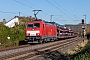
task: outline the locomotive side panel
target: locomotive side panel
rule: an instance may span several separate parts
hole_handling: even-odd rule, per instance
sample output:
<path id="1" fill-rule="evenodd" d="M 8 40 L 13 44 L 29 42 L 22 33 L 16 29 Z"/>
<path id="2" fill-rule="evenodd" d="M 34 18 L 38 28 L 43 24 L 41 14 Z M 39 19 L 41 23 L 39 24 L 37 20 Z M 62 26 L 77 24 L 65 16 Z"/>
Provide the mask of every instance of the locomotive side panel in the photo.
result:
<path id="1" fill-rule="evenodd" d="M 45 29 L 46 27 L 46 33 L 47 39 L 51 40 L 54 39 L 55 40 L 57 36 L 56 26 L 51 24 L 47 24 L 46 22 L 45 27 L 46 25 Z"/>

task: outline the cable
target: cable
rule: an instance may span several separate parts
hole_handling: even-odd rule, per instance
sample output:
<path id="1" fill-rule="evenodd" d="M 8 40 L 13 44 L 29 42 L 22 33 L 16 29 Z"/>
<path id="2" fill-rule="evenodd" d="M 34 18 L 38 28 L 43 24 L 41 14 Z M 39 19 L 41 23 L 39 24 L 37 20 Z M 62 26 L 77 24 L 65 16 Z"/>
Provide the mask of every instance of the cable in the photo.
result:
<path id="1" fill-rule="evenodd" d="M 34 9 L 34 8 L 30 6 L 20 2 L 16 0 L 13 0 L 16 2 L 28 7 Z M 50 16 L 51 15 L 42 11 L 43 14 L 48 15 Z M 35 5 L 33 4 L 28 1 L 24 0 L 25 1 L 35 6 L 37 5 Z M 46 11 L 48 10 L 43 9 Z M 39 6 L 37 6 L 37 7 L 38 7 Z M 24 13 L 24 15 L 25 15 L 25 14 Z"/>
<path id="2" fill-rule="evenodd" d="M 21 4 L 30 8 L 34 9 L 36 9 L 32 7 L 28 5 L 27 5 L 16 0 L 13 0 L 16 2 Z M 44 12 L 42 12 L 46 15 L 50 15 L 48 14 Z M 29 3 L 28 0 L 27 2 Z M 34 5 L 33 3 L 32 5 Z M 26 1 L 27 0 L 25 0 L 25 1 Z"/>
<path id="3" fill-rule="evenodd" d="M 38 6 L 33 4 L 30 2 L 26 0 L 23 0 L 26 2 L 34 6 L 38 7 Z"/>
<path id="4" fill-rule="evenodd" d="M 40 8 L 48 12 L 49 12 L 51 11 L 47 11 L 47 10 L 40 7 L 34 4 L 33 4 L 30 2 L 26 0 L 23 0 L 26 2 L 32 5 Z M 46 14 L 44 15 L 48 15 L 51 16 L 49 14 L 42 11 L 42 13 Z"/>
<path id="5" fill-rule="evenodd" d="M 47 0 L 46 1 L 57 9 L 68 17 L 73 20 L 75 19 L 73 19 L 67 15 L 67 14 L 62 11 L 57 7 Z"/>
<path id="6" fill-rule="evenodd" d="M 16 2 L 28 7 L 34 9 L 33 7 L 27 5 L 16 0 L 13 0 Z"/>
<path id="7" fill-rule="evenodd" d="M 20 12 L 15 13 L 11 12 L 8 12 L 0 11 L 1 13 L 5 13 L 16 14 Z M 27 15 L 21 12 L 19 13 L 24 15 L 28 16 Z"/>
<path id="8" fill-rule="evenodd" d="M 0 11 L 1 13 L 5 13 L 14 14 L 18 14 L 19 12 L 15 13 L 11 12 L 8 12 Z M 24 14 L 22 15 L 29 16 L 23 13 L 21 11 L 20 14 Z"/>
<path id="9" fill-rule="evenodd" d="M 78 18 L 79 20 L 80 18 L 73 14 L 69 12 L 65 9 L 59 4 L 54 0 L 53 0 L 55 3 L 67 12 L 72 15 Z"/>
<path id="10" fill-rule="evenodd" d="M 18 13 L 8 12 L 0 11 L 2 13 L 8 13 L 12 14 L 16 14 Z"/>
<path id="11" fill-rule="evenodd" d="M 29 16 L 21 12 L 19 13 L 22 14 L 26 16 Z"/>

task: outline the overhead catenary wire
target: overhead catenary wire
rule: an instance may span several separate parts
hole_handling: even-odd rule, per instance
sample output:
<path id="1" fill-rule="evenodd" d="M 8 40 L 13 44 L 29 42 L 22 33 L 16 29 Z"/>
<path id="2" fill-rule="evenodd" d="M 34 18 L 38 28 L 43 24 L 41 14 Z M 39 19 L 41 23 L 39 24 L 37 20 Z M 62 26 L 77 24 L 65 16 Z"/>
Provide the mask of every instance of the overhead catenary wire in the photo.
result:
<path id="1" fill-rule="evenodd" d="M 64 10 L 70 14 L 78 18 L 79 20 L 80 18 L 78 16 L 73 14 L 69 12 L 59 4 L 54 0 L 53 0 L 54 2 L 55 3 Z"/>
<path id="2" fill-rule="evenodd" d="M 20 2 L 16 0 L 13 0 L 16 2 L 25 6 L 35 10 L 35 8 L 28 5 L 24 3 Z M 42 11 L 42 13 L 46 14 L 44 15 L 49 15 L 49 14 Z M 28 0 L 27 2 L 29 3 Z M 32 5 L 34 5 L 33 3 Z"/>
<path id="3" fill-rule="evenodd" d="M 32 7 L 23 3 L 16 0 L 13 0 L 16 2 L 21 4 L 30 8 L 34 9 L 36 9 Z"/>
<path id="4" fill-rule="evenodd" d="M 36 9 L 26 4 L 18 1 L 20 1 L 14 0 L 14 1 L 30 8 L 29 8 Z M 50 16 L 52 13 L 51 14 L 46 13 L 47 12 L 41 11 L 43 14 L 45 14 L 45 15 Z M 23 0 L 37 7 L 39 7 L 26 0 Z M 47 11 L 46 9 L 43 9 L 43 10 Z M 40 7 L 39 8 L 40 8 Z M 49 12 L 49 11 L 48 11 Z M 25 14 L 24 15 L 25 15 Z M 55 15 L 55 14 L 54 15 Z"/>
<path id="5" fill-rule="evenodd" d="M 29 16 L 27 14 L 20 12 L 20 14 L 27 16 Z"/>
<path id="6" fill-rule="evenodd" d="M 15 14 L 19 13 L 24 15 L 29 16 L 27 14 L 20 12 L 10 12 L 0 11 L 2 13 L 4 13 Z M 13 0 L 16 2 L 23 5 L 33 9 L 36 9 L 32 7 L 23 3 L 16 0 Z M 50 16 L 51 15 L 42 11 L 43 14 L 48 15 Z"/>
<path id="7" fill-rule="evenodd" d="M 6 13 L 13 14 L 17 14 L 19 12 L 10 12 L 0 11 L 2 13 Z"/>
<path id="8" fill-rule="evenodd" d="M 41 12 L 45 14 L 50 16 L 50 14 L 46 13 L 43 11 L 44 10 L 53 14 L 52 12 L 40 7 L 26 0 L 23 0 L 26 2 L 32 5 L 41 9 L 42 9 L 42 11 Z"/>
<path id="9" fill-rule="evenodd" d="M 53 4 L 47 0 L 46 1 L 58 10 L 71 19 L 74 20 L 74 19 L 69 16 L 57 7 Z"/>
<path id="10" fill-rule="evenodd" d="M 6 11 L 0 11 L 1 13 L 10 14 L 18 14 L 19 13 L 19 15 L 23 14 L 24 15 L 29 16 L 21 12 L 8 12 L 9 11 L 5 12 Z"/>

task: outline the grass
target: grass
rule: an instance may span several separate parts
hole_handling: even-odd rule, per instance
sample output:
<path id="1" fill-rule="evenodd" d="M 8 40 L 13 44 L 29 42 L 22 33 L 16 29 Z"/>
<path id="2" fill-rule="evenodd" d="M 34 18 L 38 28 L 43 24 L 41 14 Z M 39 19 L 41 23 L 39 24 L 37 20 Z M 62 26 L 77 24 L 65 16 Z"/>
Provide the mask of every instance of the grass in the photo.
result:
<path id="1" fill-rule="evenodd" d="M 73 60 L 90 60 L 90 40 L 89 40 L 85 47 L 84 46 L 81 42 L 81 48 L 82 46 L 85 48 L 81 49 L 82 50 L 77 53 L 72 55 L 70 55 L 70 59 Z"/>

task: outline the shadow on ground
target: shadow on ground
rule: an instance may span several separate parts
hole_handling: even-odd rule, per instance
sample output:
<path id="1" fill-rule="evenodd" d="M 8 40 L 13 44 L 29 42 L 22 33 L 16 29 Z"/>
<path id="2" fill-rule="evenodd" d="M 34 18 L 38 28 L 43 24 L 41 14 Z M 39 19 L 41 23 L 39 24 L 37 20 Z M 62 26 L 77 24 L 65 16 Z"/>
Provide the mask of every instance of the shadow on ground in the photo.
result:
<path id="1" fill-rule="evenodd" d="M 37 51 L 36 49 L 37 53 L 35 54 L 40 55 L 42 55 L 38 58 L 41 60 L 70 60 L 70 59 L 69 55 L 62 54 L 58 51 L 57 50 L 53 51 L 48 50 L 42 51 Z M 43 59 L 40 59 L 40 57 L 43 57 Z"/>
<path id="2" fill-rule="evenodd" d="M 21 41 L 19 41 L 19 45 L 23 45 L 27 44 L 27 42 L 23 40 Z"/>

